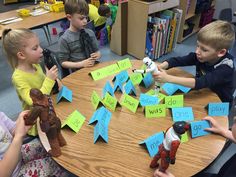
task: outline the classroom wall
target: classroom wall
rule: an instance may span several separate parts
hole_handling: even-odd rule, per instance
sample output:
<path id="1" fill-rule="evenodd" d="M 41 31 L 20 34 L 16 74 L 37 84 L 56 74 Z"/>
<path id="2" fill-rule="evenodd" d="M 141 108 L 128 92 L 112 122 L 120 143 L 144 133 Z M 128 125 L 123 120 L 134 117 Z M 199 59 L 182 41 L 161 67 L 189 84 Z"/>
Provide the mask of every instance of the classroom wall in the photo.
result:
<path id="1" fill-rule="evenodd" d="M 214 19 L 218 19 L 219 17 L 219 15 L 222 9 L 229 8 L 231 7 L 233 12 L 235 12 L 236 10 L 236 0 L 216 0 L 215 8 L 215 12 L 213 17 Z M 236 22 L 236 17 L 233 16 L 233 22 Z"/>

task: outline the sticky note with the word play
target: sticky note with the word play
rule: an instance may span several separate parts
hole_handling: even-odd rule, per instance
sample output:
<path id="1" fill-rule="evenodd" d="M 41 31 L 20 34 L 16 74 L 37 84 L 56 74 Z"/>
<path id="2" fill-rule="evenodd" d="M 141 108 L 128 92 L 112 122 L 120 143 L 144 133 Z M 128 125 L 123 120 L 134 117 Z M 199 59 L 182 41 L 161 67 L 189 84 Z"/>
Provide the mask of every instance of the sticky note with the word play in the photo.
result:
<path id="1" fill-rule="evenodd" d="M 178 89 L 177 85 L 175 84 L 170 83 L 167 83 L 163 84 L 161 88 L 165 91 L 167 95 L 173 95 Z"/>
<path id="2" fill-rule="evenodd" d="M 71 129 L 77 133 L 78 133 L 78 132 L 82 126 L 85 120 L 85 118 L 79 111 L 75 110 L 72 114 L 70 114 L 62 125 L 61 127 L 64 127 L 66 125 L 70 127 Z"/>
<path id="3" fill-rule="evenodd" d="M 57 96 L 57 103 L 62 99 L 64 99 L 70 102 L 72 102 L 72 91 L 65 86 L 63 86 L 61 90 L 59 92 Z"/>
<path id="4" fill-rule="evenodd" d="M 119 66 L 120 70 L 125 70 L 129 68 L 132 68 L 132 66 L 131 62 L 129 58 L 128 58 L 121 60 L 117 62 L 118 66 Z"/>
<path id="5" fill-rule="evenodd" d="M 166 115 L 166 105 L 164 104 L 159 104 L 157 105 L 153 105 L 145 106 L 145 110 L 144 108 L 145 113 L 145 117 L 148 118 L 152 118 L 165 117 Z"/>
<path id="6" fill-rule="evenodd" d="M 182 95 L 175 95 L 173 96 L 166 96 L 165 99 L 165 103 L 167 108 L 182 107 L 184 106 L 184 96 Z"/>
<path id="7" fill-rule="evenodd" d="M 105 125 L 105 124 L 98 122 L 94 128 L 94 144 L 96 143 L 98 139 L 102 138 L 107 144 L 108 140 L 108 126 Z"/>
<path id="8" fill-rule="evenodd" d="M 155 105 L 158 104 L 158 98 L 155 96 L 151 96 L 147 94 L 140 94 L 140 99 L 139 99 L 141 106 Z"/>
<path id="9" fill-rule="evenodd" d="M 229 112 L 229 104 L 228 102 L 224 102 L 222 103 L 209 103 L 208 106 L 208 115 L 211 116 L 228 116 Z"/>
<path id="10" fill-rule="evenodd" d="M 193 121 L 194 119 L 194 117 L 192 107 L 181 107 L 183 108 L 179 107 L 181 108 L 172 108 L 172 112 L 173 120 L 174 122 L 179 121 Z"/>
<path id="11" fill-rule="evenodd" d="M 209 122 L 205 120 L 202 121 L 191 122 L 190 124 L 191 130 L 191 134 L 192 138 L 198 137 L 200 136 L 204 136 L 209 134 L 211 133 L 204 130 L 205 128 L 209 128 L 210 126 Z"/>
<path id="12" fill-rule="evenodd" d="M 135 113 L 138 107 L 139 103 L 139 101 L 134 98 L 133 97 L 128 95 L 129 94 L 123 94 L 123 99 L 122 97 L 121 105 L 125 107 L 134 113 Z"/>
<path id="13" fill-rule="evenodd" d="M 97 108 L 103 105 L 103 103 L 102 103 L 100 98 L 98 94 L 94 91 L 93 92 L 91 96 L 91 101 L 94 108 L 94 109 L 98 109 Z"/>
<path id="14" fill-rule="evenodd" d="M 153 157 L 156 155 L 159 149 L 159 145 L 163 142 L 164 138 L 164 133 L 162 132 L 158 132 L 160 133 L 157 133 L 149 137 L 143 141 L 138 144 L 142 145 L 146 145 L 148 151 L 150 156 Z"/>

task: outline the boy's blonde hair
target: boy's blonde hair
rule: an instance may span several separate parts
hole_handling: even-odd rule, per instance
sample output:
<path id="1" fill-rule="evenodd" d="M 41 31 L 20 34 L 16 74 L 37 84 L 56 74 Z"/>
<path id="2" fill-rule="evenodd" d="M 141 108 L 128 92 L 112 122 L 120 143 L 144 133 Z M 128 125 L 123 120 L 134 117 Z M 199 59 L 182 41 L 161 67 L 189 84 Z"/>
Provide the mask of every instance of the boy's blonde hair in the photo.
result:
<path id="1" fill-rule="evenodd" d="M 228 22 L 219 20 L 217 21 L 211 22 L 211 23 L 205 26 L 198 32 L 197 36 L 197 40 L 202 43 L 206 45 L 208 45 L 216 50 L 226 49 L 226 50 L 230 49 L 235 39 L 235 32 L 233 26 Z"/>
<path id="2" fill-rule="evenodd" d="M 13 30 L 9 29 L 5 29 L 2 34 L 3 42 L 3 46 L 4 52 L 5 52 L 9 63 L 14 70 L 17 67 L 18 63 L 17 53 L 20 51 L 22 51 L 26 46 L 26 40 L 30 38 L 35 36 L 36 34 L 31 31 L 32 30 L 26 29 L 15 29 Z"/>
<path id="3" fill-rule="evenodd" d="M 86 1 L 84 0 L 66 0 L 65 3 L 64 10 L 65 8 L 65 13 L 68 14 L 72 15 L 76 13 L 83 15 L 86 15 L 86 17 L 89 13 L 89 7 Z"/>

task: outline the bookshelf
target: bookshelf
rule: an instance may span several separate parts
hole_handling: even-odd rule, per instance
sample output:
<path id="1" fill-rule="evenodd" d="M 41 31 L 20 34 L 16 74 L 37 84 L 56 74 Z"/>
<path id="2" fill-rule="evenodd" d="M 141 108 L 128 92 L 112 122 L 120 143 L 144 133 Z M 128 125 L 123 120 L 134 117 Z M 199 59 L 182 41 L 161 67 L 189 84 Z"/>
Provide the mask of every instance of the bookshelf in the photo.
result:
<path id="1" fill-rule="evenodd" d="M 179 34 L 178 39 L 178 43 L 180 43 L 187 38 L 199 31 L 199 26 L 201 15 L 201 13 L 197 14 L 195 14 L 197 0 L 181 0 L 180 2 L 179 9 L 182 9 L 183 12 L 182 17 L 180 24 Z M 215 0 L 213 0 L 211 6 L 214 6 L 215 2 Z"/>
<path id="2" fill-rule="evenodd" d="M 139 0 L 129 0 L 128 3 L 128 19 L 127 40 L 127 53 L 137 58 L 138 59 L 143 59 L 145 55 L 146 39 L 147 23 L 148 15 L 161 11 L 168 9 L 170 9 L 178 6 L 179 4 L 179 0 L 169 0 L 165 2 L 162 1 L 164 0 L 160 0 L 149 2 L 147 2 Z"/>

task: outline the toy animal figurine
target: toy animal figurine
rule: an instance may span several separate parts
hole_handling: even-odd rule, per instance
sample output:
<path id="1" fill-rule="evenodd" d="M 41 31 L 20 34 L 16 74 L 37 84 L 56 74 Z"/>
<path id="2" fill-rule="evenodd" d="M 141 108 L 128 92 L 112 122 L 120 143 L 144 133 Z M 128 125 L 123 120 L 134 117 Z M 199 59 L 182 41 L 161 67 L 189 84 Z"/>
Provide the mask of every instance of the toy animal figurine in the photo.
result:
<path id="1" fill-rule="evenodd" d="M 30 112 L 25 118 L 25 124 L 28 125 L 34 125 L 38 117 L 40 118 L 40 125 L 41 129 L 46 135 L 48 139 L 51 149 L 49 152 L 53 157 L 57 157 L 61 155 L 61 151 L 60 147 L 61 147 L 67 144 L 61 133 L 61 122 L 60 120 L 55 113 L 51 98 L 47 95 L 43 94 L 39 89 L 31 89 L 30 92 L 30 96 L 33 102 L 33 106 Z"/>
<path id="2" fill-rule="evenodd" d="M 134 69 L 133 70 L 134 73 L 147 73 L 152 72 L 150 73 L 157 74 L 159 72 L 160 72 L 157 67 L 157 66 L 154 61 L 152 61 L 149 57 L 145 57 L 143 60 L 143 62 L 146 66 L 147 68 L 146 70 Z M 158 94 L 160 90 L 160 85 L 161 87 L 160 82 L 159 84 L 156 80 L 155 82 L 155 95 L 159 95 Z"/>
<path id="3" fill-rule="evenodd" d="M 178 121 L 174 123 L 173 126 L 166 130 L 164 140 L 162 144 L 159 147 L 158 153 L 156 154 L 151 162 L 150 167 L 152 168 L 156 168 L 159 166 L 158 161 L 160 159 L 161 159 L 161 163 L 159 169 L 160 171 L 165 172 L 166 170 L 169 166 L 169 164 L 175 164 L 175 159 L 176 153 L 180 144 L 180 135 L 184 134 L 189 128 L 189 124 L 184 121 Z"/>

